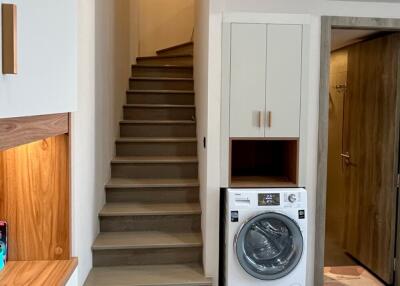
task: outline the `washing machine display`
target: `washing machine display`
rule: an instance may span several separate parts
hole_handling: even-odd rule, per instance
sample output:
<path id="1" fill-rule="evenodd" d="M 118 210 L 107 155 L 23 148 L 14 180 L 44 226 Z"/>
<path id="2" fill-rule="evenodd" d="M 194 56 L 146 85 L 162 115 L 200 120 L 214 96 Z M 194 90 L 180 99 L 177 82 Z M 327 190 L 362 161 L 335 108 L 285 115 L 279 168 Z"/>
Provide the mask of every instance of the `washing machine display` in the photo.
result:
<path id="1" fill-rule="evenodd" d="M 255 216 L 247 222 L 243 224 L 235 241 L 235 248 L 237 257 L 240 264 L 247 273 L 256 278 L 262 280 L 273 280 L 278 279 L 287 275 L 296 267 L 301 258 L 303 250 L 303 237 L 301 231 L 296 222 L 284 215 L 277 213 L 270 212 Z"/>

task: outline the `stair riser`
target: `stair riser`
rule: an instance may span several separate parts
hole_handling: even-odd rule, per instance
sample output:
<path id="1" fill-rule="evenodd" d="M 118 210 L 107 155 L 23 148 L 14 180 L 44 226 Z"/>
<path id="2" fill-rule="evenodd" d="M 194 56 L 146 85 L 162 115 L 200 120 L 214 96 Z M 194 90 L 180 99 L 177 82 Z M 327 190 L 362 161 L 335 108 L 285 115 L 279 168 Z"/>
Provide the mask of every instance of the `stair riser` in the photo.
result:
<path id="1" fill-rule="evenodd" d="M 136 107 L 124 107 L 124 119 L 129 120 L 192 120 L 195 115 L 195 108 L 163 108 L 165 107 L 158 108 Z"/>
<path id="2" fill-rule="evenodd" d="M 106 201 L 110 203 L 117 202 L 127 202 L 150 203 L 193 203 L 199 201 L 199 188 L 195 187 L 190 187 L 188 188 L 164 188 L 124 189 L 106 189 Z"/>
<path id="3" fill-rule="evenodd" d="M 172 215 L 170 216 L 135 216 L 113 217 L 100 217 L 100 228 L 101 232 L 112 232 L 135 231 L 154 231 L 177 232 L 199 232 L 201 228 L 201 215 Z"/>
<path id="4" fill-rule="evenodd" d="M 160 67 L 141 67 L 133 66 L 132 69 L 132 76 L 135 77 L 159 77 L 180 78 L 192 78 L 193 76 L 193 68 L 189 67 L 188 68 Z"/>
<path id="5" fill-rule="evenodd" d="M 144 58 L 138 58 L 137 61 L 138 64 L 151 65 L 159 65 L 157 64 L 166 65 L 193 65 L 193 58 L 189 56 L 187 57 L 181 57 L 161 58 L 148 58 L 142 59 Z"/>
<path id="6" fill-rule="evenodd" d="M 120 124 L 120 136 L 123 137 L 196 137 L 196 128 L 195 124 Z"/>
<path id="7" fill-rule="evenodd" d="M 194 87 L 193 81 L 191 80 L 147 80 L 135 79 L 131 79 L 130 82 L 130 89 L 137 90 L 178 90 L 193 91 Z"/>
<path id="8" fill-rule="evenodd" d="M 109 250 L 93 251 L 93 262 L 94 266 L 110 266 L 131 265 L 172 264 L 201 262 L 202 256 L 202 247 L 186 247 L 184 248 L 173 248 L 153 249 L 149 248 L 145 249 L 123 250 Z"/>
<path id="9" fill-rule="evenodd" d="M 130 104 L 167 104 L 190 105 L 194 105 L 194 94 L 188 93 L 190 94 L 181 94 L 167 93 L 169 94 L 155 93 L 144 94 L 138 93 L 128 93 L 127 98 L 127 103 Z"/>
<path id="10" fill-rule="evenodd" d="M 183 164 L 179 163 L 172 163 L 162 164 L 158 163 L 154 164 L 123 164 L 113 163 L 111 169 L 112 177 L 117 178 L 144 178 L 148 179 L 155 178 L 197 178 L 198 174 L 198 163 L 187 163 Z"/>
<path id="11" fill-rule="evenodd" d="M 156 52 L 158 55 L 163 56 L 180 55 L 184 55 L 188 54 L 193 55 L 193 45 L 185 45 L 183 46 L 174 48 L 169 50 Z"/>
<path id="12" fill-rule="evenodd" d="M 179 143 L 175 142 L 167 143 L 157 143 L 141 142 L 139 143 L 117 143 L 116 152 L 118 156 L 141 156 L 139 155 L 148 156 L 180 156 L 178 155 L 186 156 L 197 155 L 197 142 L 185 142 Z"/>

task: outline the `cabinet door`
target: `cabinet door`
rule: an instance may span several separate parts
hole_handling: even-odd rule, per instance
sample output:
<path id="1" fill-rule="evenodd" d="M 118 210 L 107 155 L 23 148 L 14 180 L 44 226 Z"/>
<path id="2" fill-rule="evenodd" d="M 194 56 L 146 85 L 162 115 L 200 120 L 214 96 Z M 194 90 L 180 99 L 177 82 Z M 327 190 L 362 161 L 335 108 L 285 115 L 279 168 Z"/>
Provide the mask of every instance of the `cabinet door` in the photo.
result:
<path id="1" fill-rule="evenodd" d="M 265 134 L 268 137 L 299 137 L 300 129 L 300 110 L 301 88 L 302 45 L 302 25 L 274 25 L 270 24 L 267 29 L 267 64 L 266 87 L 266 112 L 267 116 Z"/>
<path id="2" fill-rule="evenodd" d="M 263 24 L 232 24 L 231 31 L 231 68 L 230 91 L 230 137 L 265 137 L 265 132 L 264 116 L 265 114 L 265 87 L 266 65 L 266 45 L 267 25 Z"/>

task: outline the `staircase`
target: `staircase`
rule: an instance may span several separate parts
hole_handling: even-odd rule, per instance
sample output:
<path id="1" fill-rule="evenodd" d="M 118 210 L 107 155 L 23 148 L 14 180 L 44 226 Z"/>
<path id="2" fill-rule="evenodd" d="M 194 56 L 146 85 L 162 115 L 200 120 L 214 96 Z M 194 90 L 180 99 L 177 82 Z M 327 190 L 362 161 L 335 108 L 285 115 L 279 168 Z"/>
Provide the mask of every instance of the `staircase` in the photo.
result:
<path id="1" fill-rule="evenodd" d="M 196 129 L 194 100 L 192 42 L 156 52 L 158 56 L 137 58 L 137 64 L 132 67 L 132 76 L 130 80 L 130 88 L 127 92 L 127 103 L 123 108 L 124 119 L 120 123 L 120 137 L 116 142 L 116 156 L 111 163 L 112 178 L 106 186 L 106 203 L 99 215 L 101 232 L 93 244 L 93 269 L 84 285 L 147 286 L 175 285 L 190 286 L 209 286 L 212 282 L 204 277 L 202 267 L 202 242 L 200 224 L 200 215 Z"/>

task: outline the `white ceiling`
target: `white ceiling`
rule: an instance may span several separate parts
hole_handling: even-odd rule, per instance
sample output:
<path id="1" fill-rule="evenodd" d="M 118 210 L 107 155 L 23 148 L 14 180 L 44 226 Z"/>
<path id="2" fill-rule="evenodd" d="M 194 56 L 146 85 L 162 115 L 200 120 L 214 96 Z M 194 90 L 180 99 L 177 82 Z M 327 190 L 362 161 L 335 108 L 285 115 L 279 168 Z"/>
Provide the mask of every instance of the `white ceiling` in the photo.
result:
<path id="1" fill-rule="evenodd" d="M 336 50 L 346 46 L 349 45 L 359 42 L 372 35 L 376 33 L 378 33 L 378 31 L 374 30 L 367 30 L 347 29 L 333 29 L 332 32 L 332 36 L 331 51 Z"/>

